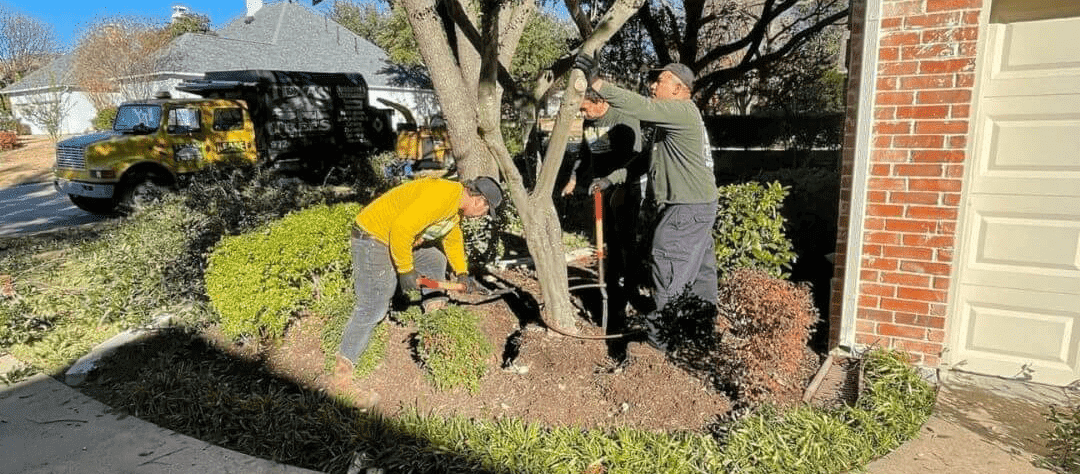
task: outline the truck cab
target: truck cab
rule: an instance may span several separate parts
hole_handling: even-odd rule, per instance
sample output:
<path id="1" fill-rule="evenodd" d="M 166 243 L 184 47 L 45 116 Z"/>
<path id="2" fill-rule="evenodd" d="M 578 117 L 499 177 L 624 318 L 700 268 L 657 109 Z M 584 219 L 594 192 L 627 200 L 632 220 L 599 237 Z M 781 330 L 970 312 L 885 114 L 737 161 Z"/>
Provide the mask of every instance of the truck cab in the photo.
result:
<path id="1" fill-rule="evenodd" d="M 119 106 L 111 131 L 80 136 L 59 142 L 57 146 L 57 160 L 54 169 L 54 184 L 58 192 L 68 194 L 72 202 L 86 211 L 102 214 L 114 213 L 120 203 L 135 200 L 141 189 L 147 186 L 172 187 L 178 175 L 197 171 L 208 165 L 220 162 L 254 163 L 257 159 L 253 125 L 247 104 L 241 100 L 213 99 L 176 99 L 160 97 L 152 100 L 125 103 Z"/>

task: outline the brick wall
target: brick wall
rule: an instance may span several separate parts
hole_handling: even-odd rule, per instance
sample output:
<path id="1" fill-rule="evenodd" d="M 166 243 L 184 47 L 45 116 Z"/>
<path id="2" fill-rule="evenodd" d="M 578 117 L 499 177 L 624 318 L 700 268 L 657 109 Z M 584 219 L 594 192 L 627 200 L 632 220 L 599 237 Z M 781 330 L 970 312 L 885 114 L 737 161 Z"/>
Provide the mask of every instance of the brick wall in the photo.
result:
<path id="1" fill-rule="evenodd" d="M 981 0 L 881 0 L 881 18 L 872 123 L 864 217 L 859 230 L 847 229 L 852 199 L 842 200 L 838 249 L 844 252 L 848 235 L 858 230 L 863 236 L 855 318 L 855 344 L 899 348 L 912 354 L 917 364 L 937 366 L 945 338 L 945 316 L 966 153 L 975 69 L 976 43 Z M 850 196 L 852 167 L 864 164 L 854 156 L 854 114 L 850 114 L 845 142 L 842 195 Z M 843 254 L 838 252 L 832 314 L 840 315 Z M 834 316 L 831 326 L 834 345 L 838 340 L 839 318 Z M 853 102 L 849 86 L 849 113 Z"/>

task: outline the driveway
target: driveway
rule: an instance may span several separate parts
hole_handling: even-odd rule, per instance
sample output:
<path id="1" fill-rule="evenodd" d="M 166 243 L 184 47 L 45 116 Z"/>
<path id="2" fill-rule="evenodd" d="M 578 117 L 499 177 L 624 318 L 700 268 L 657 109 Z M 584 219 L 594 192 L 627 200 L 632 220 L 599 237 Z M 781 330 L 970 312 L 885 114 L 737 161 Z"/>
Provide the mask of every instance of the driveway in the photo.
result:
<path id="1" fill-rule="evenodd" d="M 44 232 L 72 226 L 89 225 L 110 219 L 111 217 L 94 215 L 78 208 L 65 196 L 57 193 L 50 182 L 37 182 L 39 183 L 24 184 L 0 189 L 0 238 Z"/>

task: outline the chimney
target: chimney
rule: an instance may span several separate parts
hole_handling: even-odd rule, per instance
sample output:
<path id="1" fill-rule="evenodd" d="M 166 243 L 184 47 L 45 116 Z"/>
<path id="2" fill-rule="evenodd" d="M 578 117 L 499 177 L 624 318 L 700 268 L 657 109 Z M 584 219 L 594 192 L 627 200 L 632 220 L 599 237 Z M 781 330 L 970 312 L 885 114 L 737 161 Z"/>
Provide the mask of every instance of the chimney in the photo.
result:
<path id="1" fill-rule="evenodd" d="M 246 16 L 249 20 L 253 18 L 257 11 L 262 8 L 263 4 L 263 0 L 245 0 L 246 4 Z"/>

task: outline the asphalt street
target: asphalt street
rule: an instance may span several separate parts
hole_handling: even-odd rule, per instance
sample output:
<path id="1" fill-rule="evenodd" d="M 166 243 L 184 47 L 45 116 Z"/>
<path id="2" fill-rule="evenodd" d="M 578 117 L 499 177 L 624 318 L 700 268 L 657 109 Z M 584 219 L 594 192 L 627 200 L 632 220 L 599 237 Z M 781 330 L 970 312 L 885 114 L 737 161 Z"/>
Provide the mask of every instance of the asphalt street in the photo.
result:
<path id="1" fill-rule="evenodd" d="M 54 230 L 65 227 L 87 225 L 110 219 L 110 217 L 94 215 L 78 208 L 65 196 L 57 193 L 50 182 L 21 185 L 0 189 L 0 238 L 21 235 L 26 235 Z"/>

